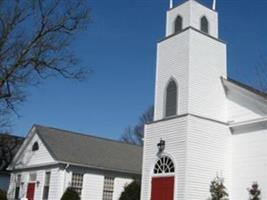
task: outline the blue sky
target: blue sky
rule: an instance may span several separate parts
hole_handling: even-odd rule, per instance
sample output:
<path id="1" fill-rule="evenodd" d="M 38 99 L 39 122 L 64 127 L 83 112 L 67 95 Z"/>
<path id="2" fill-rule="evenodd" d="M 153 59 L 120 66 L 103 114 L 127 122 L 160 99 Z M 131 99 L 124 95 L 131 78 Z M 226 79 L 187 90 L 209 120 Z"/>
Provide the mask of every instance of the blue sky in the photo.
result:
<path id="1" fill-rule="evenodd" d="M 28 99 L 18 110 L 21 117 L 14 119 L 13 133 L 19 135 L 25 135 L 34 123 L 110 138 L 118 139 L 125 128 L 136 123 L 140 114 L 153 104 L 156 54 L 156 42 L 164 37 L 165 23 L 165 15 L 169 4 L 168 0 L 88 0 L 91 8 L 92 21 L 87 31 L 79 35 L 73 43 L 72 48 L 84 65 L 95 71 L 86 82 L 74 82 L 60 78 L 46 80 L 40 86 L 27 89 Z M 256 77 L 254 68 L 259 62 L 261 54 L 267 56 L 267 0 L 218 0 L 217 8 L 219 15 L 220 38 L 228 43 L 228 76 L 254 86 Z M 199 0 L 210 7 L 213 0 Z M 182 0 L 174 0 L 175 5 Z"/>

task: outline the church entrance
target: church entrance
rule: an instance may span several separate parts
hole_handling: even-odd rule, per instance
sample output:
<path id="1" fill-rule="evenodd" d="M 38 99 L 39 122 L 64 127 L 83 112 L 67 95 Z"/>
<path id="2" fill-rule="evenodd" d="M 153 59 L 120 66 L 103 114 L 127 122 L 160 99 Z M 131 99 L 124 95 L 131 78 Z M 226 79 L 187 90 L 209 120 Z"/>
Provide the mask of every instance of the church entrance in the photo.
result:
<path id="1" fill-rule="evenodd" d="M 27 195 L 26 196 L 28 200 L 34 200 L 35 185 L 35 183 L 29 183 L 27 189 Z"/>
<path id="2" fill-rule="evenodd" d="M 173 200 L 174 198 L 174 177 L 154 177 L 156 178 L 152 178 L 152 189 L 151 200 Z"/>
<path id="3" fill-rule="evenodd" d="M 175 178 L 174 173 L 175 175 L 175 169 L 174 164 L 170 157 L 167 156 L 163 156 L 159 158 L 154 167 L 153 174 L 154 172 L 153 178 L 152 176 L 151 200 L 173 200 L 174 198 L 174 182 Z"/>

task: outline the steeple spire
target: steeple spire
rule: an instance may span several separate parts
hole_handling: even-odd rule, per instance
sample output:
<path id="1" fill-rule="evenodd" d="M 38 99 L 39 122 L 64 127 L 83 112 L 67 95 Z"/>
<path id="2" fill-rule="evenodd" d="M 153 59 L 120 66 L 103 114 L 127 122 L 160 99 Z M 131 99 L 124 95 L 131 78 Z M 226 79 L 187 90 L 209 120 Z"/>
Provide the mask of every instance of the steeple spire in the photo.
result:
<path id="1" fill-rule="evenodd" d="M 216 10 L 216 0 L 213 0 L 213 2 L 212 9 L 215 10 Z"/>
<path id="2" fill-rule="evenodd" d="M 170 9 L 174 8 L 173 7 L 173 0 L 170 0 Z"/>

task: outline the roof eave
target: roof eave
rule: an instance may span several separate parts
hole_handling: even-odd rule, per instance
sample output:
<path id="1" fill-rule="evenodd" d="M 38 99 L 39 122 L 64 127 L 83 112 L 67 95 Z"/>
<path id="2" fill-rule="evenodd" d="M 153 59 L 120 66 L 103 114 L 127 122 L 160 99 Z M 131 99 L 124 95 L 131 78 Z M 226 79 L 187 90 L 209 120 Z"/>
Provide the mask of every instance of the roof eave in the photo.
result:
<path id="1" fill-rule="evenodd" d="M 231 87 L 235 89 L 240 91 L 240 92 L 248 94 L 253 95 L 253 96 L 258 98 L 265 102 L 267 102 L 267 93 L 263 92 L 252 87 L 235 80 L 231 79 L 227 79 L 223 77 L 221 77 L 222 82 L 226 92 L 226 94 L 228 94 L 230 90 L 229 91 L 230 87 Z"/>
<path id="2" fill-rule="evenodd" d="M 84 164 L 71 162 L 63 161 L 58 161 L 59 164 L 71 165 L 72 166 L 81 167 L 85 168 L 101 170 L 106 171 L 110 171 L 120 173 L 122 173 L 136 175 L 141 176 L 141 170 L 139 171 L 124 170 L 120 169 L 104 168 L 106 167 L 96 166 L 88 165 Z"/>
<path id="3" fill-rule="evenodd" d="M 267 129 L 267 116 L 264 117 L 240 122 L 234 123 L 229 124 L 229 127 L 233 135 L 234 134 L 238 134 L 251 132 L 259 130 Z"/>

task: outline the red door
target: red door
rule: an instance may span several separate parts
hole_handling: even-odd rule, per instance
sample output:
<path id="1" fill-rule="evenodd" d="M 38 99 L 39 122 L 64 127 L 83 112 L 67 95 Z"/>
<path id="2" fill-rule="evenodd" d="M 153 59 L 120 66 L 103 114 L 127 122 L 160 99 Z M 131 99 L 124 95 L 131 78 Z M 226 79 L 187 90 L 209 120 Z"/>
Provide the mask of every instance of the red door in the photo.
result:
<path id="1" fill-rule="evenodd" d="M 151 196 L 152 196 L 151 200 L 173 200 L 174 198 L 174 177 L 158 177 L 152 179 L 152 192 Z"/>
<path id="2" fill-rule="evenodd" d="M 35 183 L 30 183 L 28 184 L 27 193 L 27 199 L 30 200 L 34 200 L 35 185 Z"/>

